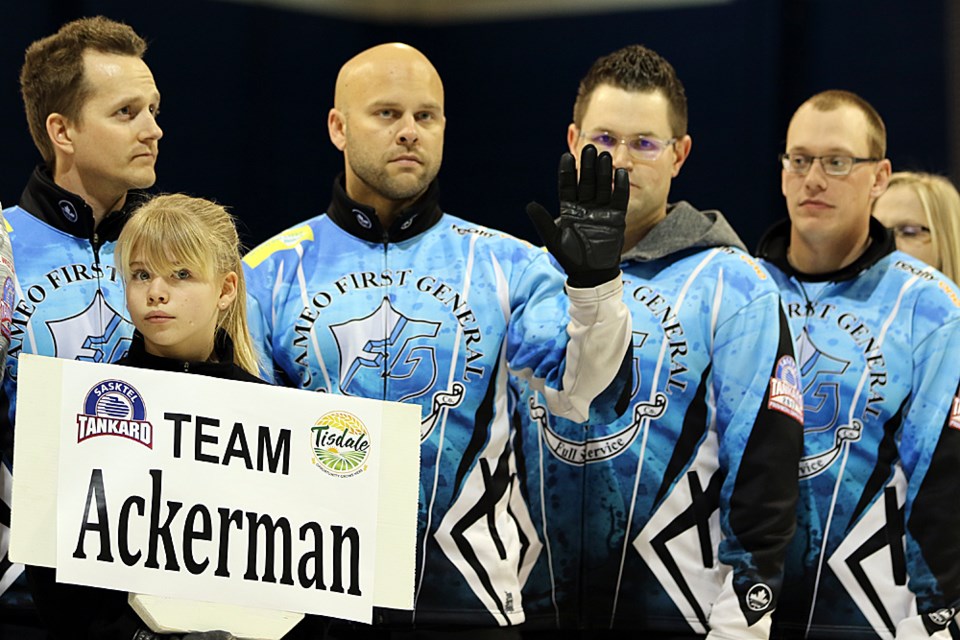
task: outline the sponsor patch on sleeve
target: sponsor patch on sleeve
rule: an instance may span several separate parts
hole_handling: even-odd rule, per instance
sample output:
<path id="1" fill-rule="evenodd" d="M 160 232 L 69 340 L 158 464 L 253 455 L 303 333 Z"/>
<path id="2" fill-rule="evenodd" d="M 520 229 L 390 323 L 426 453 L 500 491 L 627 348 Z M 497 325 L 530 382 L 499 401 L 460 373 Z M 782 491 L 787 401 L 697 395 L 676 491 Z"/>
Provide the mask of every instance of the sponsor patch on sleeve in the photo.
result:
<path id="1" fill-rule="evenodd" d="M 960 397 L 955 396 L 952 401 L 950 412 L 948 418 L 948 426 L 953 429 L 960 430 Z"/>
<path id="2" fill-rule="evenodd" d="M 761 612 L 769 609 L 773 601 L 773 597 L 771 588 L 765 584 L 761 583 L 755 583 L 748 591 L 746 595 L 746 604 L 752 611 Z"/>
<path id="3" fill-rule="evenodd" d="M 769 397 L 767 407 L 780 412 L 803 424 L 803 399 L 800 387 L 800 379 L 798 369 L 794 358 L 789 355 L 784 355 L 779 359 L 775 368 L 775 375 L 770 380 Z"/>
<path id="4" fill-rule="evenodd" d="M 924 615 L 922 619 L 925 630 L 931 635 L 946 628 L 956 614 L 955 608 L 945 608 Z"/>
<path id="5" fill-rule="evenodd" d="M 11 338 L 11 329 L 13 313 L 15 302 L 15 294 L 14 285 L 12 280 L 9 276 L 5 278 L 2 291 L 2 297 L 0 297 L 0 333 L 8 342 Z"/>

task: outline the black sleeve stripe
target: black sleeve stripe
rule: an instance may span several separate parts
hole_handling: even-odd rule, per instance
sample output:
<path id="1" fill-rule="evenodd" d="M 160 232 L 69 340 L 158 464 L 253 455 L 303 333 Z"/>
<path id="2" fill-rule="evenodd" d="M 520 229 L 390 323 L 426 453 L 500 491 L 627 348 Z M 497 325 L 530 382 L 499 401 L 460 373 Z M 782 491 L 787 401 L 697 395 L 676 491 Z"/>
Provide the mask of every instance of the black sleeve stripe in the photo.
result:
<path id="1" fill-rule="evenodd" d="M 730 502 L 729 522 L 733 532 L 745 550 L 752 556 L 757 573 L 756 579 L 769 583 L 780 585 L 785 550 L 794 533 L 796 522 L 796 505 L 798 498 L 798 471 L 803 449 L 803 428 L 796 420 L 782 412 L 768 407 L 770 389 L 768 385 L 742 457 Z M 780 308 L 780 337 L 778 351 L 771 377 L 780 358 L 793 354 L 789 328 L 785 315 Z"/>
<path id="2" fill-rule="evenodd" d="M 956 498 L 960 465 L 960 430 L 950 426 L 950 410 L 947 415 L 942 424 L 941 433 L 931 459 L 929 467 L 913 502 L 907 528 L 920 547 L 923 558 L 937 581 L 942 599 L 938 608 L 955 607 L 960 603 L 960 550 L 955 539 L 960 526 L 960 509 L 956 508 Z"/>

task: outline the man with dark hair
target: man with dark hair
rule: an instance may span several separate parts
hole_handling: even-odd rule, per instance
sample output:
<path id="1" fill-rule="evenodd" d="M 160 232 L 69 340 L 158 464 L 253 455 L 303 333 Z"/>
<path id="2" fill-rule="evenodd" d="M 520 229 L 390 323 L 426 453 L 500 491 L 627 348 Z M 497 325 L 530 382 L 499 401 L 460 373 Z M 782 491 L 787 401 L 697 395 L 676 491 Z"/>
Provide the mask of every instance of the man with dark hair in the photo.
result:
<path id="1" fill-rule="evenodd" d="M 886 190 L 891 172 L 884 125 L 875 109 L 855 93 L 833 90 L 814 95 L 796 110 L 788 127 L 780 180 L 790 218 L 769 229 L 757 251 L 780 288 L 795 339 L 804 388 L 804 456 L 799 467 L 800 501 L 798 532 L 788 551 L 784 593 L 775 617 L 775 632 L 784 638 L 951 638 L 946 627 L 960 606 L 960 547 L 956 542 L 960 513 L 954 506 L 960 466 L 960 368 L 960 294 L 953 283 L 935 269 L 896 250 L 892 234 L 870 215 L 873 203 Z"/>
<path id="2" fill-rule="evenodd" d="M 334 621 L 327 637 L 390 637 L 389 627 L 441 634 L 467 633 L 469 638 L 515 636 L 516 630 L 500 629 L 523 621 L 519 571 L 530 535 L 528 512 L 514 488 L 516 464 L 507 399 L 508 371 L 532 380 L 547 396 L 553 410 L 582 422 L 596 397 L 615 381 L 629 344 L 629 315 L 622 299 L 619 259 L 628 188 L 625 172 L 614 173 L 610 156 L 585 149 L 579 187 L 572 156 L 561 160 L 561 221 L 538 208 L 537 224 L 558 260 L 568 265 L 567 285 L 544 251 L 502 233 L 442 212 L 436 177 L 441 165 L 445 125 L 443 84 L 435 68 L 422 52 L 395 42 L 370 48 L 345 63 L 338 76 L 327 128 L 332 142 L 343 154 L 346 171 L 334 181 L 332 201 L 326 212 L 272 238 L 245 256 L 251 329 L 283 384 L 333 393 L 416 403 L 422 406 L 420 496 L 415 611 L 379 610 L 374 617 L 388 629 L 376 630 Z"/>
<path id="3" fill-rule="evenodd" d="M 29 128 L 44 161 L 34 171 L 17 205 L 4 211 L 15 256 L 20 261 L 16 281 L 17 300 L 12 341 L 3 388 L 2 405 L 3 433 L 8 439 L 14 412 L 18 356 L 23 352 L 99 362 L 113 362 L 125 353 L 132 327 L 123 317 L 123 289 L 112 263 L 113 243 L 127 217 L 128 191 L 154 185 L 158 142 L 163 134 L 156 121 L 160 97 L 151 73 L 142 59 L 147 44 L 128 26 L 100 17 L 72 21 L 52 36 L 36 41 L 27 49 L 21 75 L 21 86 Z"/>
<path id="4" fill-rule="evenodd" d="M 123 287 L 112 261 L 113 247 L 131 204 L 128 190 L 150 187 L 154 184 L 158 141 L 163 134 L 156 121 L 160 98 L 152 74 L 142 59 L 147 44 L 129 26 L 100 17 L 77 20 L 28 47 L 21 73 L 21 88 L 30 131 L 43 159 L 31 176 L 18 204 L 3 211 L 17 265 L 11 342 L 0 399 L 0 459 L 10 464 L 19 354 L 28 353 L 95 362 L 113 362 L 126 353 L 133 327 L 125 318 Z M 9 482 L 9 475 L 1 476 L 0 486 Z M 10 566 L 3 557 L 0 569 Z"/>
<path id="5" fill-rule="evenodd" d="M 614 165 L 630 174 L 630 195 L 622 260 L 625 297 L 633 318 L 633 383 L 628 411 L 614 422 L 591 419 L 586 429 L 554 414 L 530 388 L 523 389 L 519 404 L 524 435 L 525 495 L 538 508 L 532 514 L 545 549 L 531 568 L 524 594 L 531 629 L 586 629 L 584 637 L 603 637 L 601 630 L 627 630 L 643 638 L 767 638 L 782 579 L 783 554 L 794 531 L 797 482 L 794 472 L 802 447 L 798 379 L 789 332 L 774 282 L 744 251 L 742 243 L 718 211 L 700 211 L 683 201 L 668 205 L 669 188 L 691 151 L 685 92 L 671 64 L 653 51 L 635 44 L 597 60 L 581 84 L 566 140 L 572 154 L 590 143 L 613 154 Z"/>

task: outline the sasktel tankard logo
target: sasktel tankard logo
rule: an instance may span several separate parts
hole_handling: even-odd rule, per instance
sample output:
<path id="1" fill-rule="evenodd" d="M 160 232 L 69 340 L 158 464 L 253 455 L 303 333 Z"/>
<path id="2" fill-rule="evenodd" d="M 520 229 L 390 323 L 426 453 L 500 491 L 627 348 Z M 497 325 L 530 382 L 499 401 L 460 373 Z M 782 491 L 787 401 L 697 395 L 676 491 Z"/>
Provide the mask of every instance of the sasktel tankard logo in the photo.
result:
<path id="1" fill-rule="evenodd" d="M 356 416 L 344 411 L 334 411 L 323 415 L 311 429 L 313 455 L 313 463 L 329 474 L 340 477 L 351 477 L 361 473 L 367 469 L 366 463 L 369 456 L 370 444 L 369 432 L 365 426 Z"/>
<path id="2" fill-rule="evenodd" d="M 90 389 L 87 393 L 82 414 L 77 414 L 78 443 L 96 436 L 117 436 L 129 439 L 152 449 L 153 441 L 153 429 L 151 423 L 145 420 L 145 407 L 142 397 L 132 386 L 120 380 L 111 379 L 100 382 Z"/>

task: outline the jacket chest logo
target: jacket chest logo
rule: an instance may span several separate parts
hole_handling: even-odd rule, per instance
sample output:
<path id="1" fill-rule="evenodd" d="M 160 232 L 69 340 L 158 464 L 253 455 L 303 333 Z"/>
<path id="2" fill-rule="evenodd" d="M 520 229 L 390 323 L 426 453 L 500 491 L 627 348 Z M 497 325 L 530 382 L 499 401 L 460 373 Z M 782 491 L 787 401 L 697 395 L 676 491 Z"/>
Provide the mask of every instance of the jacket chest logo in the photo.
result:
<path id="1" fill-rule="evenodd" d="M 390 397 L 400 402 L 419 397 L 433 387 L 437 377 L 437 357 L 434 342 L 442 323 L 407 317 L 395 309 L 385 297 L 379 307 L 372 313 L 365 317 L 330 326 L 338 348 L 340 358 L 339 385 L 341 392 L 347 395 L 368 395 L 369 391 L 389 383 L 392 390 Z"/>

